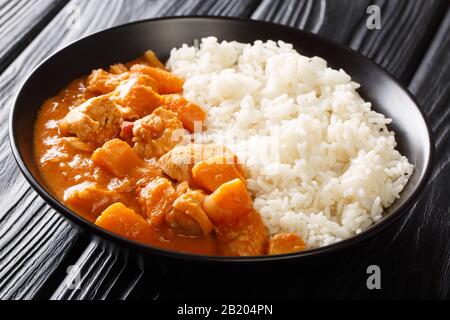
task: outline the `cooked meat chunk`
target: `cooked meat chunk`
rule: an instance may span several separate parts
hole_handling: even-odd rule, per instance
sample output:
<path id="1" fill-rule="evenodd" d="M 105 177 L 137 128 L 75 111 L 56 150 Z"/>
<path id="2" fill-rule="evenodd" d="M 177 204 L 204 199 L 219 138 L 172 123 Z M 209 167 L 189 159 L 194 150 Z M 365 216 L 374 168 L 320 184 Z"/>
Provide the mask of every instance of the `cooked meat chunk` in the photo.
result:
<path id="1" fill-rule="evenodd" d="M 83 183 L 76 185 L 65 190 L 64 195 L 64 200 L 69 206 L 71 208 L 75 210 L 81 210 L 84 212 L 89 212 L 94 214 L 98 214 L 104 209 L 111 204 L 118 201 L 120 199 L 119 195 L 114 191 L 109 190 L 101 187 L 96 183 L 92 182 L 83 182 Z"/>
<path id="2" fill-rule="evenodd" d="M 117 103 L 127 110 L 130 109 L 140 118 L 150 114 L 162 104 L 162 97 L 153 89 L 157 90 L 157 83 L 151 78 L 145 75 L 138 75 L 122 82 L 116 89 L 114 97 Z M 132 113 L 128 111 L 129 116 L 125 119 L 130 119 L 134 118 Z"/>
<path id="3" fill-rule="evenodd" d="M 133 132 L 134 122 L 124 121 L 121 126 L 120 138 L 121 138 L 125 141 L 130 145 L 134 144 L 133 143 L 132 141 L 133 137 Z"/>
<path id="4" fill-rule="evenodd" d="M 270 241 L 268 253 L 271 255 L 283 254 L 295 252 L 302 251 L 306 249 L 306 245 L 302 239 L 298 235 L 291 233 L 282 233 L 274 236 L 270 239 Z"/>
<path id="5" fill-rule="evenodd" d="M 164 104 L 165 108 L 174 112 L 175 112 L 183 124 L 184 128 L 193 133 L 195 129 L 201 132 L 206 118 L 206 112 L 199 106 L 187 100 L 183 97 L 176 94 L 169 95 L 163 96 Z"/>
<path id="6" fill-rule="evenodd" d="M 164 65 L 163 64 L 158 58 L 155 53 L 151 50 L 147 50 L 144 54 L 144 57 L 149 66 L 158 68 L 163 69 L 164 69 Z"/>
<path id="7" fill-rule="evenodd" d="M 129 239 L 146 243 L 154 243 L 156 236 L 148 222 L 141 216 L 121 203 L 115 203 L 106 209 L 96 221 L 95 224 L 109 231 Z"/>
<path id="8" fill-rule="evenodd" d="M 135 73 L 144 74 L 156 80 L 159 85 L 158 94 L 165 94 L 178 93 L 183 90 L 184 80 L 178 77 L 163 69 L 157 68 L 142 64 L 136 64 L 130 67 L 130 72 Z"/>
<path id="9" fill-rule="evenodd" d="M 117 104 L 117 106 L 120 112 L 121 116 L 124 121 L 135 121 L 139 119 L 139 115 L 131 108 L 129 107 L 125 107 L 119 104 Z"/>
<path id="10" fill-rule="evenodd" d="M 95 164 L 107 170 L 117 177 L 124 177 L 137 170 L 136 169 L 144 166 L 145 164 L 133 151 L 127 143 L 119 139 L 114 139 L 105 143 L 102 147 L 97 149 L 92 155 L 92 159 Z"/>
<path id="11" fill-rule="evenodd" d="M 146 159 L 159 158 L 168 152 L 179 143 L 183 140 L 186 134 L 180 121 L 177 117 L 176 114 L 168 110 L 161 108 L 157 108 L 152 114 L 141 119 L 135 122 L 133 128 L 133 134 L 134 150 L 141 158 Z"/>
<path id="12" fill-rule="evenodd" d="M 122 81 L 127 79 L 131 75 L 128 73 L 115 74 L 106 71 L 102 69 L 98 69 L 93 71 L 87 79 L 87 87 L 90 91 L 101 94 L 107 94 L 115 90 L 119 86 Z"/>
<path id="13" fill-rule="evenodd" d="M 64 138 L 60 138 L 60 143 L 61 141 L 65 148 L 69 150 L 88 153 L 93 151 L 94 149 L 91 145 L 86 143 L 82 141 L 77 137 L 62 137 Z"/>
<path id="14" fill-rule="evenodd" d="M 264 224 L 260 215 L 256 210 L 251 210 L 242 215 L 237 224 L 231 225 L 221 225 L 216 228 L 216 234 L 219 244 L 219 254 L 227 256 L 252 256 L 265 254 L 267 250 L 268 236 Z"/>
<path id="15" fill-rule="evenodd" d="M 96 179 L 105 180 L 102 174 L 107 174 L 107 179 L 110 179 L 107 189 L 116 190 L 119 192 L 133 192 L 137 189 L 144 186 L 156 177 L 162 176 L 162 170 L 153 162 L 148 162 L 144 161 L 137 156 L 132 149 L 129 144 L 119 139 L 114 139 L 105 143 L 103 147 L 99 148 L 92 154 L 91 159 L 95 165 L 103 169 L 102 171 L 96 173 Z M 111 174 L 113 177 L 111 180 Z"/>
<path id="16" fill-rule="evenodd" d="M 168 225 L 177 232 L 189 236 L 200 236 L 209 234 L 213 228 L 212 224 L 202 207 L 205 196 L 201 191 L 198 190 L 194 191 L 188 191 L 180 195 L 175 201 L 173 205 L 174 210 L 168 213 L 165 218 Z"/>
<path id="17" fill-rule="evenodd" d="M 138 199 L 144 213 L 148 218 L 153 228 L 158 229 L 163 225 L 166 215 L 171 213 L 174 210 L 173 205 L 178 196 L 178 195 L 172 183 L 167 178 L 160 177 L 153 180 L 138 192 Z"/>
<path id="18" fill-rule="evenodd" d="M 194 186 L 192 177 L 192 168 L 199 162 L 218 156 L 223 157 L 225 163 L 237 163 L 238 161 L 237 157 L 225 147 L 203 144 L 188 144 L 190 145 L 176 147 L 159 159 L 158 163 L 164 172 L 166 174 L 170 177 L 181 182 L 185 181 Z M 242 174 L 240 165 L 237 165 L 238 170 Z"/>
<path id="19" fill-rule="evenodd" d="M 217 156 L 206 160 L 198 162 L 192 169 L 192 178 L 193 184 L 206 190 L 210 192 L 214 192 L 218 188 L 225 183 L 235 179 L 240 179 L 245 182 L 245 179 L 239 171 L 236 164 L 227 164 L 223 156 Z"/>
<path id="20" fill-rule="evenodd" d="M 111 139 L 115 138 L 118 134 L 120 130 L 120 125 L 122 120 L 120 112 L 115 103 L 110 100 L 109 96 L 105 95 L 93 98 L 92 98 L 79 106 L 71 110 L 59 124 L 62 134 L 67 135 L 75 135 L 84 142 L 98 146 Z"/>

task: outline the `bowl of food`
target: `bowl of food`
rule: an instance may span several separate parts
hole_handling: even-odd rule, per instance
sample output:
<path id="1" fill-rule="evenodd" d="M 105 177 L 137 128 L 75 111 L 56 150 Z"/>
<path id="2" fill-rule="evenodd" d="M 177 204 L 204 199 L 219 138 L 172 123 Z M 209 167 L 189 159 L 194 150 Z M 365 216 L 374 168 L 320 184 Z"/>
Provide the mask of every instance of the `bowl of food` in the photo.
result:
<path id="1" fill-rule="evenodd" d="M 411 94 L 383 69 L 354 51 L 310 33 L 270 23 L 229 18 L 197 17 L 180 17 L 140 21 L 100 32 L 75 42 L 50 57 L 35 69 L 21 87 L 10 115 L 10 136 L 13 153 L 21 170 L 34 189 L 54 208 L 87 234 L 119 248 L 147 255 L 194 261 L 239 262 L 294 260 L 336 251 L 377 233 L 403 214 L 418 199 L 429 177 L 433 152 L 431 136 L 424 114 Z"/>

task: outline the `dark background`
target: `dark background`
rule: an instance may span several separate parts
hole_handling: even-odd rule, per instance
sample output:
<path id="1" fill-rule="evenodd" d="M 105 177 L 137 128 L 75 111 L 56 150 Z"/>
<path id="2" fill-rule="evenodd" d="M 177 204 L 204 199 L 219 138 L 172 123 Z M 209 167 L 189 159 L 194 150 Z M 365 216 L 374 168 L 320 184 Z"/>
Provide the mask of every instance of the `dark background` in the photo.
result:
<path id="1" fill-rule="evenodd" d="M 9 110 L 20 84 L 34 67 L 54 51 L 83 36 L 112 26 L 146 18 L 179 15 L 210 15 L 235 16 L 276 22 L 311 31 L 349 46 L 367 56 L 385 68 L 410 89 L 418 99 L 430 121 L 436 144 L 437 155 L 431 180 L 422 198 L 403 218 L 376 237 L 328 258 L 315 261 L 313 267 L 283 277 L 283 281 L 258 290 L 249 283 L 246 290 L 234 293 L 226 288 L 208 288 L 207 296 L 213 297 L 218 289 L 228 297 L 289 298 L 429 298 L 448 299 L 450 286 L 450 144 L 450 13 L 447 0 L 386 0 L 382 1 L 350 0 L 227 0 L 223 1 L 181 0 L 154 1 L 148 0 L 0 0 L 0 270 L 0 299 L 149 299 L 192 298 L 199 294 L 200 289 L 180 283 L 175 276 L 169 275 L 156 279 L 154 271 L 129 264 L 80 235 L 33 191 L 19 172 L 10 151 L 8 140 L 7 122 Z M 367 267 L 374 264 L 381 268 L 381 290 L 369 291 L 366 286 Z M 377 4 L 381 9 L 381 30 L 370 30 L 365 26 L 369 15 L 365 12 L 370 4 Z M 80 290 L 69 290 L 65 284 L 68 267 L 77 264 L 81 269 Z M 236 282 L 246 281 L 237 277 Z"/>

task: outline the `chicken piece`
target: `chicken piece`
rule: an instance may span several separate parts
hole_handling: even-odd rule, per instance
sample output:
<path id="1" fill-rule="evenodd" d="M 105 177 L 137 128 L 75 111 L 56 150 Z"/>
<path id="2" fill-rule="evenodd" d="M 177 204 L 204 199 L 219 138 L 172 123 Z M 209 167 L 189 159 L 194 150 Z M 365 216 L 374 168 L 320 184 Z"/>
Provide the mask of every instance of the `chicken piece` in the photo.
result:
<path id="1" fill-rule="evenodd" d="M 186 133 L 180 121 L 173 112 L 158 107 L 152 114 L 141 119 L 135 122 L 133 128 L 133 134 L 134 150 L 141 158 L 146 159 L 159 158 L 168 152 L 183 140 L 186 135 Z"/>
<path id="2" fill-rule="evenodd" d="M 198 191 L 188 191 L 180 195 L 173 204 L 174 210 L 166 214 L 165 219 L 166 223 L 174 230 L 178 233 L 189 236 L 199 236 L 208 235 L 213 229 L 213 225 L 204 211 L 202 206 L 205 196 L 202 192 L 197 190 Z"/>
<path id="3" fill-rule="evenodd" d="M 219 248 L 220 254 L 228 256 L 244 256 L 261 255 L 266 252 L 268 239 L 267 233 L 264 224 L 260 215 L 254 208 L 250 197 L 244 183 L 241 179 L 236 179 L 222 185 L 212 194 L 207 197 L 203 203 L 204 210 L 216 226 L 215 232 L 219 243 Z"/>
<path id="4" fill-rule="evenodd" d="M 235 164 L 227 164 L 223 156 L 217 156 L 206 160 L 198 162 L 192 169 L 192 180 L 193 184 L 206 190 L 210 192 L 214 192 L 218 188 L 225 183 L 235 179 L 240 179 L 245 182 L 245 179 L 242 175 L 237 168 Z"/>
<path id="5" fill-rule="evenodd" d="M 230 150 L 225 147 L 218 146 L 210 144 L 188 144 L 190 145 L 176 147 L 159 159 L 158 164 L 167 175 L 173 179 L 181 182 L 185 181 L 194 186 L 192 174 L 192 168 L 199 162 L 218 156 L 223 157 L 225 163 L 238 163 L 237 156 L 233 154 Z M 240 165 L 235 165 L 242 176 L 243 172 Z"/>
<path id="6" fill-rule="evenodd" d="M 139 76 L 131 78 L 122 82 L 116 89 L 114 97 L 116 102 L 126 110 L 131 109 L 137 116 L 137 118 L 141 118 L 152 113 L 156 108 L 160 107 L 163 101 L 160 95 L 153 90 L 157 87 L 156 81 L 145 75 L 139 75 Z M 124 118 L 131 121 L 134 117 L 132 112 L 128 111 L 126 112 L 130 115 Z"/>
<path id="7" fill-rule="evenodd" d="M 204 122 L 206 118 L 206 112 L 199 106 L 187 100 L 183 97 L 176 94 L 169 95 L 163 96 L 164 106 L 169 110 L 175 112 L 183 124 L 184 128 L 193 133 L 196 128 L 200 132 L 203 127 Z"/>
<path id="8" fill-rule="evenodd" d="M 59 139 L 60 142 L 64 145 L 66 149 L 70 150 L 74 150 L 76 152 L 81 152 L 90 153 L 94 151 L 94 148 L 90 145 L 82 141 L 77 137 L 64 137 Z"/>
<path id="9" fill-rule="evenodd" d="M 164 222 L 166 215 L 171 213 L 174 210 L 173 205 L 178 196 L 178 194 L 172 184 L 167 178 L 160 177 L 153 180 L 138 192 L 138 200 L 144 213 L 148 218 L 151 225 L 154 229 L 160 229 Z"/>
<path id="10" fill-rule="evenodd" d="M 156 236 L 149 223 L 141 216 L 133 210 L 128 208 L 123 204 L 119 202 L 112 205 L 105 210 L 98 218 L 95 223 L 97 225 L 113 233 L 118 234 L 128 239 L 146 243 L 155 243 Z"/>
<path id="11" fill-rule="evenodd" d="M 158 58 L 155 53 L 151 50 L 147 50 L 144 54 L 144 57 L 149 66 L 158 68 L 163 69 L 164 69 L 164 65 L 162 63 Z"/>
<path id="12" fill-rule="evenodd" d="M 274 255 L 291 253 L 305 250 L 306 246 L 305 242 L 297 235 L 292 233 L 282 233 L 274 236 L 270 239 L 268 254 L 270 255 Z"/>
<path id="13" fill-rule="evenodd" d="M 145 164 L 133 151 L 127 143 L 119 139 L 114 139 L 105 143 L 103 147 L 99 148 L 93 153 L 91 158 L 95 164 L 107 170 L 115 176 L 121 178 L 134 173 L 140 168 L 144 166 Z"/>
<path id="14" fill-rule="evenodd" d="M 120 130 L 120 125 L 122 120 L 120 112 L 115 103 L 110 100 L 109 96 L 103 95 L 104 96 L 95 97 L 88 100 L 79 106 L 73 109 L 59 122 L 59 126 L 63 135 L 68 135 L 72 134 L 77 136 L 81 141 L 97 146 L 101 145 L 105 142 L 116 137 Z"/>
<path id="15" fill-rule="evenodd" d="M 85 182 L 71 187 L 64 191 L 64 201 L 74 210 L 96 215 L 98 214 L 108 206 L 115 202 L 119 201 L 120 197 L 118 193 L 101 187 L 93 182 Z"/>
<path id="16" fill-rule="evenodd" d="M 264 255 L 267 250 L 268 238 L 265 226 L 259 213 L 253 209 L 242 215 L 236 225 L 221 225 L 217 226 L 215 231 L 219 244 L 219 254 L 226 256 L 249 256 Z"/>
<path id="17" fill-rule="evenodd" d="M 149 66 L 142 64 L 136 64 L 130 67 L 130 72 L 135 73 L 148 75 L 150 77 L 156 80 L 159 85 L 158 94 L 169 94 L 182 92 L 184 83 L 184 80 L 167 71 L 162 69 Z"/>
<path id="18" fill-rule="evenodd" d="M 115 90 L 120 84 L 124 80 L 128 79 L 131 74 L 127 72 L 118 74 L 111 73 L 106 71 L 102 69 L 97 69 L 92 72 L 86 81 L 88 89 L 93 92 L 101 94 L 107 94 Z M 119 71 L 114 68 L 113 71 Z"/>
<path id="19" fill-rule="evenodd" d="M 176 188 L 178 194 L 182 194 L 188 192 L 190 189 L 189 184 L 186 182 L 182 182 L 178 184 Z M 204 200 L 204 198 L 202 198 L 202 203 Z"/>
<path id="20" fill-rule="evenodd" d="M 231 225 L 236 224 L 243 215 L 247 212 L 253 210 L 253 204 L 244 182 L 240 179 L 235 179 L 226 183 L 225 183 L 210 195 L 206 198 L 203 205 L 206 213 L 215 225 Z"/>

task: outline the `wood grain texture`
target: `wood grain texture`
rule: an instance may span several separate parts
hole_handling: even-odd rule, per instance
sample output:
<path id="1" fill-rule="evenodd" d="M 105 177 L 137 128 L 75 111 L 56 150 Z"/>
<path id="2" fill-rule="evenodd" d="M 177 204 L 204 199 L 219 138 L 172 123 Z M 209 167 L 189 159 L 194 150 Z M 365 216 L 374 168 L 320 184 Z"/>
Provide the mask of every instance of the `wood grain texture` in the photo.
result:
<path id="1" fill-rule="evenodd" d="M 429 120 L 435 138 L 436 152 L 434 168 L 430 182 L 423 196 L 405 220 L 399 222 L 397 230 L 392 230 L 393 240 L 389 242 L 387 254 L 402 252 L 403 257 L 401 266 L 392 266 L 400 278 L 407 266 L 411 269 L 410 277 L 415 277 L 415 281 L 404 281 L 402 290 L 408 290 L 413 297 L 450 299 L 450 222 L 449 218 L 450 210 L 450 165 L 450 144 L 448 143 L 450 135 L 450 65 L 450 9 L 441 24 L 427 52 L 410 84 L 410 89 L 418 99 Z M 374 242 L 373 251 L 381 250 L 382 246 L 378 242 Z"/>
<path id="2" fill-rule="evenodd" d="M 384 67 L 402 81 L 407 83 L 417 67 L 437 27 L 447 8 L 448 4 L 446 0 L 419 0 L 415 1 L 405 0 L 390 1 L 386 0 L 291 0 L 264 0 L 255 12 L 251 18 L 284 24 L 313 32 L 349 46 L 367 56 Z M 381 30 L 370 30 L 365 26 L 369 16 L 366 12 L 368 7 L 373 4 L 379 5 L 381 14 Z"/>
<path id="3" fill-rule="evenodd" d="M 175 1 L 73 0 L 56 16 L 4 72 L 0 77 L 0 171 L 2 202 L 0 209 L 0 298 L 107 299 L 133 298 L 162 299 L 211 296 L 192 279 L 179 279 L 175 276 L 159 279 L 166 282 L 163 288 L 155 284 L 151 272 L 129 265 L 94 243 L 85 243 L 58 214 L 51 209 L 33 192 L 17 170 L 9 150 L 6 123 L 9 107 L 20 83 L 31 69 L 52 52 L 78 38 L 104 28 L 134 20 L 157 16 L 195 14 L 246 16 L 296 26 L 349 45 L 378 62 L 407 84 L 420 63 L 409 88 L 416 94 L 430 118 L 436 138 L 438 154 L 433 180 L 424 196 L 406 217 L 375 238 L 332 256 L 298 267 L 299 277 L 279 274 L 277 280 L 269 285 L 248 282 L 244 288 L 230 284 L 231 291 L 224 290 L 217 296 L 268 298 L 349 298 L 406 297 L 449 298 L 450 250 L 448 213 L 450 204 L 448 199 L 450 174 L 449 165 L 450 150 L 447 144 L 449 133 L 450 66 L 449 62 L 449 13 L 441 24 L 446 8 L 445 1 L 405 0 L 375 1 L 382 9 L 382 30 L 372 32 L 365 27 L 367 6 L 374 1 L 324 0 L 203 1 L 199 0 Z M 382 270 L 383 288 L 381 292 L 368 291 L 366 285 L 366 267 L 372 264 L 378 264 Z M 66 285 L 71 279 L 65 272 L 70 265 L 78 265 L 82 271 L 80 290 L 72 290 Z M 80 28 L 71 28 L 70 20 L 74 8 L 78 8 L 83 15 Z"/>
<path id="4" fill-rule="evenodd" d="M 0 298 L 30 298 L 37 294 L 42 284 L 59 268 L 63 273 L 67 266 L 59 265 L 59 261 L 64 259 L 77 239 L 77 235 L 65 221 L 45 204 L 31 189 L 17 169 L 9 148 L 7 121 L 10 106 L 21 82 L 35 66 L 53 52 L 82 36 L 120 24 L 141 19 L 169 15 L 187 15 L 197 13 L 219 15 L 248 16 L 257 3 L 252 0 L 241 1 L 235 0 L 222 2 L 195 0 L 182 1 L 148 0 L 136 0 L 132 1 L 116 0 L 109 1 L 97 0 L 75 0 L 68 3 L 4 72 L 0 77 L 0 122 L 0 177 L 2 182 L 0 192 L 3 196 L 0 211 L 0 289 Z M 80 14 L 79 28 L 75 27 L 72 20 L 77 10 Z M 18 19 L 18 16 L 13 16 L 9 19 Z M 28 264 L 42 263 L 42 266 Z M 11 270 L 15 272 L 11 278 Z"/>
<path id="5" fill-rule="evenodd" d="M 127 264 L 122 260 L 97 244 L 92 241 L 87 247 L 80 257 L 73 266 L 76 267 L 64 279 L 59 286 L 51 296 L 51 300 L 101 300 L 105 299 L 124 300 L 130 296 L 144 273 L 144 271 L 135 266 Z M 150 294 L 152 288 L 157 289 L 158 286 L 150 286 L 146 293 Z"/>
<path id="6" fill-rule="evenodd" d="M 1 0 L 0 5 L 0 72 L 19 54 L 22 49 L 26 47 L 29 43 L 55 15 L 68 0 L 42 0 L 38 1 L 18 0 Z"/>

